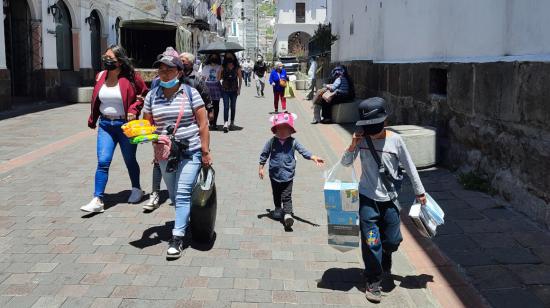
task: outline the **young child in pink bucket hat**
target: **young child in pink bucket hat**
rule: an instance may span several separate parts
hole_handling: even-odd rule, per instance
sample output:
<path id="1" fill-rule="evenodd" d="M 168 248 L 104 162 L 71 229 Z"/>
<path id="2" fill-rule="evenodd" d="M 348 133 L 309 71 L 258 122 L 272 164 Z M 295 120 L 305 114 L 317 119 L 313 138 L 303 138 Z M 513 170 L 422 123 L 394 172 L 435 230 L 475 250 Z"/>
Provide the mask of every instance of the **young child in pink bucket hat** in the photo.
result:
<path id="1" fill-rule="evenodd" d="M 284 228 L 289 228 L 294 224 L 292 205 L 292 189 L 296 166 L 295 151 L 298 151 L 305 159 L 314 161 L 319 167 L 325 163 L 323 159 L 314 155 L 309 151 L 294 138 L 290 136 L 295 133 L 294 122 L 297 117 L 296 114 L 286 113 L 280 113 L 269 118 L 272 125 L 271 129 L 275 136 L 267 141 L 260 155 L 259 168 L 259 176 L 262 180 L 264 176 L 264 166 L 269 158 L 269 175 L 272 187 L 275 208 L 272 214 L 273 218 L 279 220 L 283 219 Z"/>

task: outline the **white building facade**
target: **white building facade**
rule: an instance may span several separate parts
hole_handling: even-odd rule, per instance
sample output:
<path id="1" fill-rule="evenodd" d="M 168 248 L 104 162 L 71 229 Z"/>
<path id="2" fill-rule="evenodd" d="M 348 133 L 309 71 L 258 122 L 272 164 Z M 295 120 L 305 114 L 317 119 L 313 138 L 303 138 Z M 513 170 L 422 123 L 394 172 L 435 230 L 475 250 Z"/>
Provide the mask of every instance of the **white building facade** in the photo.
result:
<path id="1" fill-rule="evenodd" d="M 486 181 L 493 191 L 501 195 L 518 210 L 550 229 L 550 176 L 550 152 L 543 140 L 550 140 L 550 103 L 548 105 L 550 72 L 550 20 L 550 0 L 461 0 L 427 0 L 421 1 L 399 0 L 386 1 L 374 0 L 332 0 L 330 7 L 332 31 L 339 38 L 331 47 L 331 65 L 342 64 L 346 65 L 354 85 L 356 96 L 362 98 L 377 96 L 384 97 L 388 103 L 391 125 L 402 124 L 436 126 L 438 137 L 438 157 L 444 165 Z"/>
<path id="2" fill-rule="evenodd" d="M 288 55 L 301 56 L 307 56 L 307 43 L 319 25 L 326 22 L 327 0 L 276 0 L 276 19 L 274 33 L 273 51 L 275 55 L 280 56 Z"/>
<path id="3" fill-rule="evenodd" d="M 330 7 L 332 30 L 339 38 L 332 48 L 332 61 L 369 60 L 391 62 L 451 62 L 455 61 L 464 62 L 473 61 L 488 62 L 506 58 L 531 59 L 550 56 L 550 32 L 545 30 L 550 27 L 550 18 L 546 15 L 550 10 L 550 2 L 543 0 L 511 0 L 507 1 L 495 0 L 480 1 L 472 0 L 455 1 L 449 0 L 436 0 L 414 1 L 401 0 L 391 1 L 369 0 L 332 0 Z"/>
<path id="4" fill-rule="evenodd" d="M 132 20 L 153 19 L 181 25 L 185 21 L 190 22 L 195 18 L 185 19 L 182 14 L 186 13 L 182 8 L 182 0 L 93 0 L 89 1 L 77 0 L 2 0 L 4 4 L 0 8 L 0 16 L 4 17 L 0 25 L 0 98 L 16 96 L 27 97 L 58 97 L 62 86 L 78 86 L 92 83 L 96 71 L 100 69 L 100 56 L 109 45 L 117 43 L 120 38 L 120 24 Z M 192 0 L 193 8 L 205 6 L 208 13 L 212 1 L 204 1 Z M 211 40 L 216 38 L 216 34 L 209 31 L 201 31 L 201 39 L 205 42 L 205 36 Z M 3 29 L 6 25 L 10 29 Z"/>

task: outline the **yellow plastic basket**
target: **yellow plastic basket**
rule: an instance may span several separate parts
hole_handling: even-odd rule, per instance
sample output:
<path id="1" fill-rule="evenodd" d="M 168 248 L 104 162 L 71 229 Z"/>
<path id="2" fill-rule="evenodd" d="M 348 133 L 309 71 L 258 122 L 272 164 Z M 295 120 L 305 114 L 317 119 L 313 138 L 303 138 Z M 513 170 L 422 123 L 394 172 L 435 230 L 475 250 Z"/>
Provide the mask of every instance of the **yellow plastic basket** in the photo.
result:
<path id="1" fill-rule="evenodd" d="M 153 133 L 157 130 L 155 126 L 142 126 L 144 127 L 140 127 L 128 128 L 129 127 L 123 128 L 123 133 L 129 138 L 142 135 L 148 135 Z"/>

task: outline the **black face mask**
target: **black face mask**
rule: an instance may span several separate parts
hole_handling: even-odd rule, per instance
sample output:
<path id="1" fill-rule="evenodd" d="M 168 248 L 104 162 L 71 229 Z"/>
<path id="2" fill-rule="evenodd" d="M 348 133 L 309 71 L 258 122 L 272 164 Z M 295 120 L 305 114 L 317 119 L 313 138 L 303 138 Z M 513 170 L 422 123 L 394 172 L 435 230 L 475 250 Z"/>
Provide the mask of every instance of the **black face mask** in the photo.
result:
<path id="1" fill-rule="evenodd" d="M 191 64 L 184 64 L 184 72 L 187 74 L 193 71 L 193 65 Z"/>
<path id="2" fill-rule="evenodd" d="M 117 61 L 114 60 L 109 58 L 104 58 L 103 60 L 102 58 L 103 65 L 105 69 L 110 71 L 113 70 L 117 69 L 119 67 L 115 64 L 117 64 Z"/>
<path id="3" fill-rule="evenodd" d="M 383 130 L 384 126 L 384 122 L 381 122 L 383 123 L 368 125 L 363 126 L 362 125 L 364 134 L 367 135 L 371 136 L 375 135 L 379 133 Z"/>

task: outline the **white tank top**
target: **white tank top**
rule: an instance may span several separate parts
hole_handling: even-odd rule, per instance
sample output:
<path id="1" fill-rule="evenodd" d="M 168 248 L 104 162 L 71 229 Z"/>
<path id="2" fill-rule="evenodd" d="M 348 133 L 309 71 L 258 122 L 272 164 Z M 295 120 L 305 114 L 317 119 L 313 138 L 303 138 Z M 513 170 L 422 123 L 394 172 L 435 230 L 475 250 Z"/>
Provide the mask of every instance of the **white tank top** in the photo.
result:
<path id="1" fill-rule="evenodd" d="M 125 114 L 120 88 L 118 82 L 117 85 L 113 87 L 108 87 L 104 84 L 101 88 L 99 92 L 100 106 L 100 110 L 101 114 L 111 116 L 124 116 Z"/>

